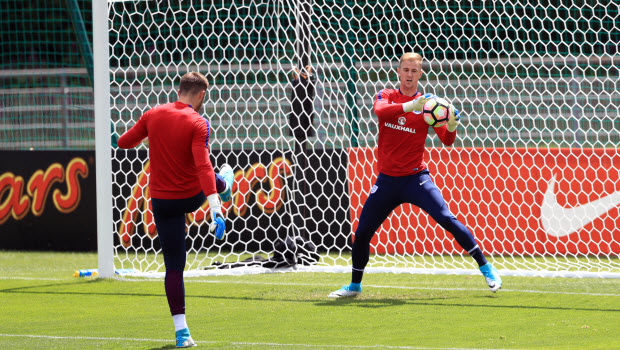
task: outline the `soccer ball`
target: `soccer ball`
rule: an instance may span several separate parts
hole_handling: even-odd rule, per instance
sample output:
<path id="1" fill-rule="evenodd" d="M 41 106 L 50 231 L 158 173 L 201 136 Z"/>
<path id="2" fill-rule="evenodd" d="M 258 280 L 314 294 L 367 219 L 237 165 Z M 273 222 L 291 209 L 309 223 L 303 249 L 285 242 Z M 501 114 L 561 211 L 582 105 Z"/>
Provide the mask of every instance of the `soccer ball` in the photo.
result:
<path id="1" fill-rule="evenodd" d="M 433 127 L 440 127 L 446 124 L 449 118 L 451 113 L 454 113 L 454 110 L 450 108 L 450 103 L 442 98 L 434 98 L 429 100 L 424 104 L 423 111 L 423 117 L 427 124 Z"/>

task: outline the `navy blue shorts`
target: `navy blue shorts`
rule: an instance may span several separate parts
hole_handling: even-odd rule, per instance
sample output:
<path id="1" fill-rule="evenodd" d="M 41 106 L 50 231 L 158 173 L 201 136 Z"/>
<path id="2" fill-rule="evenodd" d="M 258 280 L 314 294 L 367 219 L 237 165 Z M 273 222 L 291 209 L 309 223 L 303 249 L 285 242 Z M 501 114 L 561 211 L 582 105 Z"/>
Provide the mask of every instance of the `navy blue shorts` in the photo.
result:
<path id="1" fill-rule="evenodd" d="M 432 180 L 427 169 L 414 175 L 399 177 L 390 176 L 380 173 L 363 207 L 358 227 L 355 234 L 355 240 L 361 239 L 369 242 L 376 231 L 395 208 L 404 203 L 409 203 L 418 207 L 427 213 L 442 227 L 453 235 L 462 248 L 468 251 L 477 245 L 468 228 L 458 221 L 450 211 L 437 187 Z"/>

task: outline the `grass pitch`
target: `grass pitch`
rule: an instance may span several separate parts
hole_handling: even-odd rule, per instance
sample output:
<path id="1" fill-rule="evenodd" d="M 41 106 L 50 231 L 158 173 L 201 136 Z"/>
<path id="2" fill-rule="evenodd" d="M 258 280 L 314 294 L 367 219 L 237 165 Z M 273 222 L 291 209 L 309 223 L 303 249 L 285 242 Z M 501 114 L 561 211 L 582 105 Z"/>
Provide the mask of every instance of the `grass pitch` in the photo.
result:
<path id="1" fill-rule="evenodd" d="M 516 277 L 504 277 L 504 288 L 495 294 L 489 292 L 482 276 L 462 276 L 390 274 L 366 274 L 364 281 L 364 293 L 356 299 L 330 300 L 326 295 L 349 281 L 349 274 L 311 273 L 276 274 L 185 278 L 188 325 L 199 348 L 212 349 L 590 349 L 620 349 L 620 280 Z M 0 349 L 174 349 L 174 329 L 168 309 L 162 280 L 148 280 L 131 278 L 102 280 L 71 277 L 75 269 L 97 266 L 96 254 L 34 253 L 0 252 Z"/>

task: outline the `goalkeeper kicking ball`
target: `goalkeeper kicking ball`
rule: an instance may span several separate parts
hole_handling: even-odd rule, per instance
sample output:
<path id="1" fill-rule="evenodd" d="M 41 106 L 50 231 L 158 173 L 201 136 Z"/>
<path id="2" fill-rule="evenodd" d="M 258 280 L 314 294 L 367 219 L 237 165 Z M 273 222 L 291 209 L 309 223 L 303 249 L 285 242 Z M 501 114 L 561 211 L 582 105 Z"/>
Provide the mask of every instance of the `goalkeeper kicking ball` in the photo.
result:
<path id="1" fill-rule="evenodd" d="M 454 113 L 454 110 L 450 108 L 450 103 L 442 98 L 437 97 L 428 100 L 424 105 L 423 110 L 423 117 L 426 122 L 429 126 L 436 127 L 440 127 L 444 125 L 448 122 L 450 115 Z"/>

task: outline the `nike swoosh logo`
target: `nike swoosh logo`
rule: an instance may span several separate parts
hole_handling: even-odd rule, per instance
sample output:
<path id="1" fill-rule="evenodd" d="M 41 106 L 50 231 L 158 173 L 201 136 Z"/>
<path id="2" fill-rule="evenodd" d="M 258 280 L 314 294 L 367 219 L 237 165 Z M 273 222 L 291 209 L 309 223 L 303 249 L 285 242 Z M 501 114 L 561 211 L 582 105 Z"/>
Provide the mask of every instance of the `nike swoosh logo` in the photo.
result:
<path id="1" fill-rule="evenodd" d="M 566 236 L 577 231 L 620 204 L 620 191 L 616 192 L 592 202 L 571 208 L 565 208 L 558 204 L 554 190 L 555 186 L 555 174 L 549 184 L 544 196 L 541 208 L 541 222 L 544 230 L 549 236 L 559 237 Z"/>
<path id="2" fill-rule="evenodd" d="M 420 183 L 419 184 L 419 185 L 423 185 L 425 183 L 429 181 L 430 180 L 426 180 Z"/>

